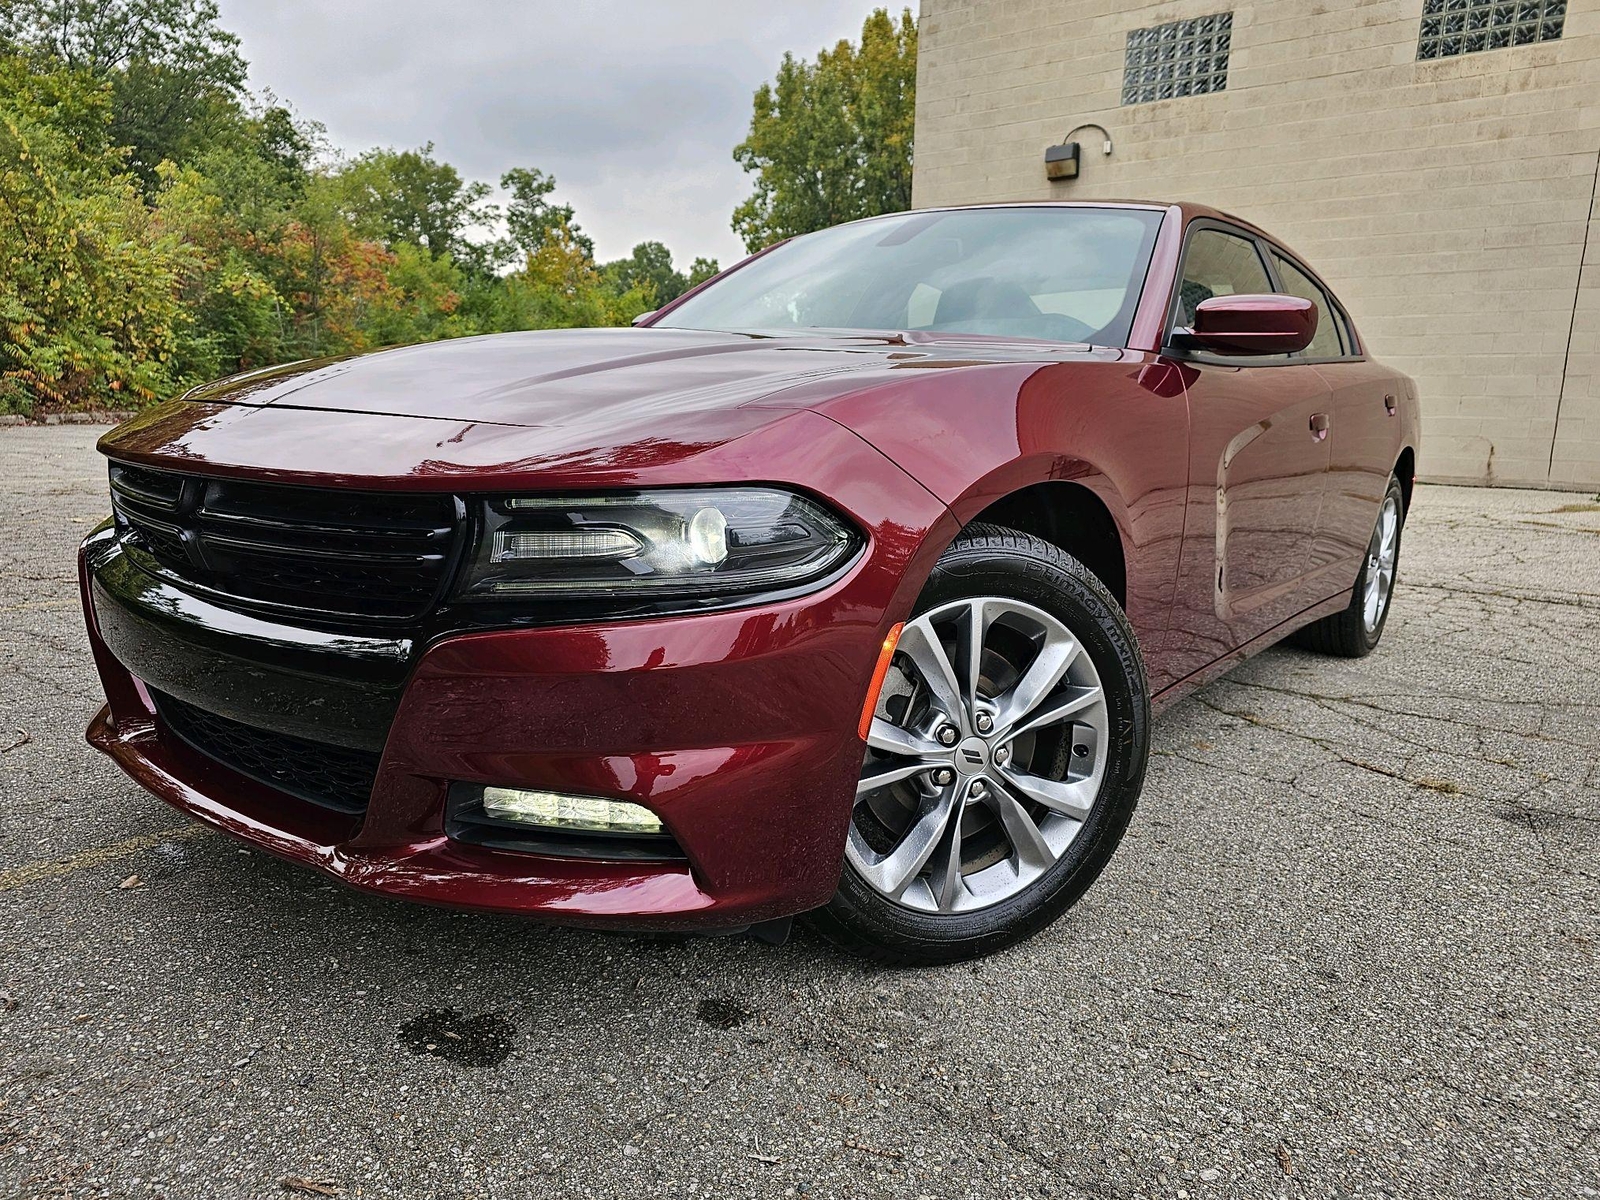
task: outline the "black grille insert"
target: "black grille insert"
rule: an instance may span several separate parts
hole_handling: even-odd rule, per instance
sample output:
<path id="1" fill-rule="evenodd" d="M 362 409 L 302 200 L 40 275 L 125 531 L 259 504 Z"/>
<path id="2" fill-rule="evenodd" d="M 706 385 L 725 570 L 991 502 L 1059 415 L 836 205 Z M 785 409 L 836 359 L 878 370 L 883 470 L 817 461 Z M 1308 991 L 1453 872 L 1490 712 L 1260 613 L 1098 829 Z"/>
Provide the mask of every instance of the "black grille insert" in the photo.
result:
<path id="1" fill-rule="evenodd" d="M 111 463 L 110 478 L 113 506 L 124 544 L 162 572 L 219 595 L 270 607 L 359 619 L 402 620 L 418 618 L 434 604 L 445 585 L 463 521 L 461 502 L 449 495 L 332 490 L 201 477 Z"/>
<path id="2" fill-rule="evenodd" d="M 342 813 L 361 814 L 367 806 L 379 766 L 379 754 L 310 741 L 250 726 L 210 712 L 163 693 L 152 693 L 159 717 L 168 730 L 197 751 L 243 775 L 298 798 Z"/>

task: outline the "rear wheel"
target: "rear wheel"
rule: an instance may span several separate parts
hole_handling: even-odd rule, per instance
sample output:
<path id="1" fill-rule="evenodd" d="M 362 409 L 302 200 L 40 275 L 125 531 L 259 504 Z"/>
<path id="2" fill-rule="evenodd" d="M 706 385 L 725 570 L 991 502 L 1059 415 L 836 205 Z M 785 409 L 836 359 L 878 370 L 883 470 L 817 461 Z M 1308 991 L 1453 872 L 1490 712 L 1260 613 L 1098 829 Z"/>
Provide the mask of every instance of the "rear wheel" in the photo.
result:
<path id="1" fill-rule="evenodd" d="M 1397 571 L 1405 514 L 1404 492 L 1398 480 L 1392 475 L 1375 524 L 1363 566 L 1352 591 L 1350 604 L 1346 609 L 1311 624 L 1294 635 L 1294 642 L 1304 648 L 1328 655 L 1354 658 L 1368 655 L 1379 643 L 1387 620 Z"/>
<path id="2" fill-rule="evenodd" d="M 849 833 L 839 893 L 813 920 L 829 937 L 878 961 L 903 964 L 948 962 L 994 952 L 1054 921 L 1092 883 L 1119 841 L 1140 793 L 1148 748 L 1148 693 L 1137 645 L 1121 609 L 1096 577 L 1063 551 L 1036 538 L 991 526 L 973 526 L 942 557 L 902 633 L 872 724 Z"/>

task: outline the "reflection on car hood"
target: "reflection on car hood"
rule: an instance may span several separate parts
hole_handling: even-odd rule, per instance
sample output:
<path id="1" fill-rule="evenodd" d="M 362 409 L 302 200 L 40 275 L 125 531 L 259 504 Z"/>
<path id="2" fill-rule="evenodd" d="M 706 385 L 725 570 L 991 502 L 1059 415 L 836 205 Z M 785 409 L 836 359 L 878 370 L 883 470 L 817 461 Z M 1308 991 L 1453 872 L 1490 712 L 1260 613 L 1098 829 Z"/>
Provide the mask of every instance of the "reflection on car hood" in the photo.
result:
<path id="1" fill-rule="evenodd" d="M 581 423 L 597 427 L 739 407 L 824 376 L 883 365 L 887 359 L 931 365 L 959 346 L 967 364 L 1002 357 L 1070 354 L 1073 348 L 1040 343 L 1011 345 L 987 339 L 930 339 L 923 335 L 802 333 L 792 336 L 632 328 L 561 330 L 496 335 L 425 344 L 348 357 L 296 363 L 237 376 L 194 389 L 184 398 L 201 402 L 439 418 L 533 427 Z"/>
<path id="2" fill-rule="evenodd" d="M 534 332 L 472 338 L 268 369 L 193 389 L 185 398 L 148 410 L 101 439 L 101 449 L 113 458 L 168 469 L 247 471 L 284 482 L 320 483 L 334 477 L 351 486 L 387 486 L 396 479 L 441 486 L 484 486 L 486 477 L 526 476 L 521 486 L 634 486 L 651 477 L 682 483 L 743 476 L 754 464 L 725 449 L 792 420 L 808 409 L 856 431 L 894 460 L 896 448 L 861 430 L 862 405 L 881 429 L 885 407 L 896 413 L 928 384 L 970 370 L 1014 371 L 1013 387 L 1043 364 L 1120 356 L 1123 351 L 956 335 L 805 332 L 783 336 L 669 329 L 602 329 Z"/>

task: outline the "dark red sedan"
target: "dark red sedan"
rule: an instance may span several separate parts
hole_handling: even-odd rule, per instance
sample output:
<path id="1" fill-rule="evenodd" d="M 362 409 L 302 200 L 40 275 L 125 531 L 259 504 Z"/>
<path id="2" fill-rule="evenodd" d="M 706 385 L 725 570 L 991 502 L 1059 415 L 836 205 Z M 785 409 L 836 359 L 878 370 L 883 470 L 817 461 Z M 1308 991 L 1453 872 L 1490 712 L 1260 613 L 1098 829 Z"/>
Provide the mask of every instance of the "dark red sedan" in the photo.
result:
<path id="1" fill-rule="evenodd" d="M 784 242 L 625 329 L 542 332 L 460 340 L 259 371 L 200 388 L 104 438 L 115 515 L 83 542 L 81 579 L 91 642 L 108 699 L 88 737 L 146 788 L 201 821 L 362 888 L 410 899 L 622 928 L 780 931 L 799 912 L 840 942 L 886 962 L 938 962 L 989 952 L 1048 924 L 1088 888 L 1119 842 L 1142 786 L 1152 709 L 1288 635 L 1329 654 L 1365 655 L 1385 629 L 1419 426 L 1414 385 L 1371 359 L 1345 309 L 1303 261 L 1252 225 L 1190 204 L 1047 204 L 921 211 L 859 222 Z"/>

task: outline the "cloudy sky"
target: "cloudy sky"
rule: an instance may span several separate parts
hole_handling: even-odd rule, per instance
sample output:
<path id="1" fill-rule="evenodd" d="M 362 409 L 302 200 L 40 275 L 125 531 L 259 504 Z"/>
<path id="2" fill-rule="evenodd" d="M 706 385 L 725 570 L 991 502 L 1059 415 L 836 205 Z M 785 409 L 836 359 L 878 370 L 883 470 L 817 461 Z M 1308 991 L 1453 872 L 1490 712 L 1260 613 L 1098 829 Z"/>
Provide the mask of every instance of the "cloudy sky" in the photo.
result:
<path id="1" fill-rule="evenodd" d="M 510 166 L 534 166 L 556 175 L 559 199 L 576 205 L 579 224 L 594 238 L 599 259 L 624 256 L 638 240 L 665 241 L 681 268 L 699 254 L 730 262 L 743 252 L 728 223 L 732 209 L 750 189 L 731 152 L 748 127 L 753 90 L 773 76 L 785 50 L 806 58 L 843 37 L 856 38 L 873 0 L 566 0 L 337 0 L 221 0 L 223 24 L 241 36 L 254 91 L 270 90 L 306 117 L 324 122 L 333 145 L 352 154 L 375 145 L 409 148 L 433 141 L 436 154 L 470 177 L 493 182 Z"/>

